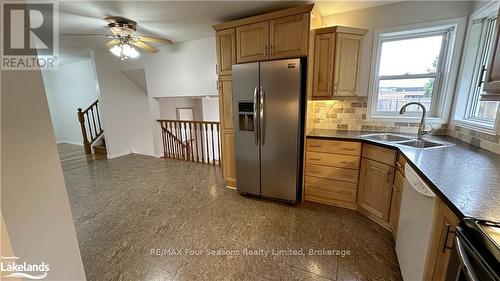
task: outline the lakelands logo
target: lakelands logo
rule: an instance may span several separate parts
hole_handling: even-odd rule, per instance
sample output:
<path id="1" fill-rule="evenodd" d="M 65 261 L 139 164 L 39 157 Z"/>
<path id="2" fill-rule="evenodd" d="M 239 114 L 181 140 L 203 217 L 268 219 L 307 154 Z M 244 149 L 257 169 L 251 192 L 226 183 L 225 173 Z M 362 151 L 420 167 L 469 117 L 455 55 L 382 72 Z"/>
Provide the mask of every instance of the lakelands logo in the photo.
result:
<path id="1" fill-rule="evenodd" d="M 43 262 L 36 264 L 32 264 L 25 262 L 20 263 L 16 261 L 20 258 L 15 256 L 13 257 L 1 257 L 2 261 L 0 261 L 0 269 L 1 277 L 4 278 L 14 277 L 17 278 L 25 278 L 29 279 L 36 280 L 44 279 L 48 274 L 50 270 L 50 265 Z"/>
<path id="2" fill-rule="evenodd" d="M 58 19 L 57 2 L 49 2 L 51 1 L 23 3 L 15 2 L 2 2 L 1 11 L 3 19 L 1 31 L 1 69 L 16 70 L 31 70 L 40 68 L 45 70 L 57 68 L 59 38 L 58 37 Z"/>

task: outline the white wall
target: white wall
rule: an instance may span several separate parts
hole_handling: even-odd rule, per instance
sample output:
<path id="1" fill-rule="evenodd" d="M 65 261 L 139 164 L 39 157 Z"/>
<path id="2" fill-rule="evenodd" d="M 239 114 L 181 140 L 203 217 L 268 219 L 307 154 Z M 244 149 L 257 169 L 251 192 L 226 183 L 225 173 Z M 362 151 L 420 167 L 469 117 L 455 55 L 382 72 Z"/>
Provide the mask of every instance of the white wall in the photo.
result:
<path id="1" fill-rule="evenodd" d="M 97 82 L 93 64 L 91 59 L 60 65 L 58 70 L 44 71 L 42 73 L 54 130 L 56 141 L 82 145 L 82 138 L 80 126 L 77 115 L 77 109 L 82 108 L 84 109 L 97 99 L 99 95 Z"/>
<path id="2" fill-rule="evenodd" d="M 160 51 L 153 55 L 141 54 L 141 60 L 131 61 L 128 64 L 135 68 L 139 64 L 145 68 L 147 80 L 148 93 L 150 97 L 165 97 L 198 96 L 217 95 L 216 82 L 217 77 L 215 70 L 216 62 L 215 37 L 189 41 L 168 46 L 159 47 Z"/>
<path id="3" fill-rule="evenodd" d="M 31 264 L 38 264 L 45 262 L 50 268 L 46 280 L 86 280 L 69 203 L 59 159 L 42 78 L 40 71 L 9 71 L 1 70 L 1 210 L 7 231 L 14 254 L 20 258 L 16 263 L 21 264 L 25 261 Z"/>
<path id="4" fill-rule="evenodd" d="M 141 154 L 155 156 L 155 147 L 153 139 L 153 120 L 154 116 L 150 109 L 150 99 L 147 94 L 143 91 L 133 82 L 122 73 L 122 64 L 119 58 L 115 57 L 107 50 L 94 51 L 94 61 L 100 92 L 100 111 L 103 122 L 108 153 L 108 157 L 112 158 L 133 152 Z"/>
<path id="5" fill-rule="evenodd" d="M 201 103 L 199 98 L 184 97 L 176 98 L 160 98 L 158 99 L 160 111 L 160 115 L 161 119 L 175 120 L 177 119 L 176 110 L 178 108 L 193 108 L 194 120 L 203 120 L 202 110 Z"/>
<path id="6" fill-rule="evenodd" d="M 201 99 L 202 105 L 203 120 L 208 121 L 218 121 L 220 120 L 219 115 L 219 99 L 216 97 L 205 97 Z"/>
<path id="7" fill-rule="evenodd" d="M 472 8 L 472 1 L 403 1 L 387 5 L 327 16 L 323 17 L 324 23 L 328 26 L 340 25 L 368 29 L 369 31 L 364 35 L 361 58 L 361 67 L 359 75 L 358 86 L 360 95 L 367 95 L 368 91 L 372 54 L 373 40 L 374 29 L 380 28 L 400 26 L 406 25 L 468 16 L 471 12 Z"/>

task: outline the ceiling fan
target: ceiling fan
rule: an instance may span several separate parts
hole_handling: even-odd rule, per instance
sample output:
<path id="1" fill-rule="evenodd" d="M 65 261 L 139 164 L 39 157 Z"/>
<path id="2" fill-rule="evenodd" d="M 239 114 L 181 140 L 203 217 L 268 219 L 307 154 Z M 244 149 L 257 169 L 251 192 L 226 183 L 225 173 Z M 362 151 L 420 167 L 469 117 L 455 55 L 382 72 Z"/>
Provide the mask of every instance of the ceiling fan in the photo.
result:
<path id="1" fill-rule="evenodd" d="M 167 45 L 173 43 L 171 40 L 163 38 L 135 34 L 137 30 L 137 22 L 120 16 L 109 16 L 104 18 L 108 23 L 107 28 L 111 31 L 112 35 L 105 35 L 106 37 L 112 39 L 103 46 L 109 49 L 114 55 L 118 56 L 122 60 L 139 56 L 139 52 L 134 47 L 138 48 L 149 53 L 154 53 L 159 52 L 157 48 L 148 43 L 163 44 Z M 87 36 L 84 34 L 72 34 L 70 35 L 83 36 Z M 91 36 L 96 36 L 93 34 L 87 34 Z"/>
<path id="2" fill-rule="evenodd" d="M 132 45 L 150 53 L 154 53 L 158 52 L 158 49 L 148 44 L 148 42 L 162 44 L 174 44 L 171 40 L 152 36 L 134 35 L 137 30 L 137 22 L 120 16 L 109 16 L 104 19 L 109 23 L 107 26 L 114 35 L 107 35 L 108 38 L 113 38 L 109 41 L 104 45 L 115 55 L 124 60 L 130 57 L 133 58 L 138 56 L 140 54 L 130 45 Z"/>

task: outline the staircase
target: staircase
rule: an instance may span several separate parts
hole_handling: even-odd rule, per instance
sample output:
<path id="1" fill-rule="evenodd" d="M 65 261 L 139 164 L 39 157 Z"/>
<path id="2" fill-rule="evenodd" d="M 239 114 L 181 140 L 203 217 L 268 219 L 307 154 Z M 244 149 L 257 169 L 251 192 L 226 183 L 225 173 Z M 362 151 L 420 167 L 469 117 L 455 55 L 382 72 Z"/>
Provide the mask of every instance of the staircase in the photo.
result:
<path id="1" fill-rule="evenodd" d="M 98 99 L 85 109 L 79 108 L 77 109 L 78 118 L 81 128 L 83 143 L 85 154 L 92 154 L 106 156 L 107 154 L 106 145 L 104 137 L 104 131 L 101 126 L 98 103 Z"/>

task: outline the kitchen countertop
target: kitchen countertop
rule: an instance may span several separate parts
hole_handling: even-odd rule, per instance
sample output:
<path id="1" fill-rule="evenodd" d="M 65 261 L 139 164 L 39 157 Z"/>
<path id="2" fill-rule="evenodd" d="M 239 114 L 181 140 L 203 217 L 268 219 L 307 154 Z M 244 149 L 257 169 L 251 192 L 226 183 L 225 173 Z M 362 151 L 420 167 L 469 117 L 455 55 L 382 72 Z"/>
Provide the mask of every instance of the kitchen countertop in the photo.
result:
<path id="1" fill-rule="evenodd" d="M 424 139 L 446 142 L 454 145 L 436 148 L 419 149 L 388 142 L 371 140 L 362 135 L 373 134 L 378 132 L 347 131 L 316 129 L 307 133 L 308 138 L 351 140 L 361 141 L 396 149 L 405 156 L 412 168 L 428 183 L 430 187 L 454 212 L 459 218 L 472 217 L 481 220 L 500 222 L 500 156 L 488 151 L 447 136 L 425 136 Z M 413 135 L 393 133 L 399 135 L 417 137 Z"/>

